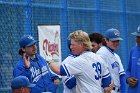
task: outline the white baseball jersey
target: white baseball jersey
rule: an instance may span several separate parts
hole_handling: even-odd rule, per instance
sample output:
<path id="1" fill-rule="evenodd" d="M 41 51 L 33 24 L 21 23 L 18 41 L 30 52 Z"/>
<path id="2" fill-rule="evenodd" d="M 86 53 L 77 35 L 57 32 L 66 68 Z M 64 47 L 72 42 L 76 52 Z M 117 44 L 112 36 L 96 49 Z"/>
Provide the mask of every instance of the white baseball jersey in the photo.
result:
<path id="1" fill-rule="evenodd" d="M 77 57 L 71 60 L 71 62 L 67 63 L 63 65 L 62 65 L 64 69 L 67 74 L 67 76 L 69 76 L 74 75 L 76 78 L 76 93 L 103 93 L 102 86 L 101 88 L 102 82 L 102 78 L 106 78 L 110 76 L 107 66 L 106 67 L 105 63 L 102 58 L 94 53 L 90 52 L 91 51 L 87 51 L 83 53 Z"/>
<path id="2" fill-rule="evenodd" d="M 115 87 L 116 85 L 119 89 L 120 87 L 120 75 L 125 74 L 125 72 L 121 62 L 120 58 L 117 54 L 113 52 L 105 46 L 103 46 L 95 53 L 101 56 L 107 64 L 111 75 L 111 77 L 114 81 Z"/>
<path id="3" fill-rule="evenodd" d="M 63 93 L 76 93 L 76 87 L 73 87 L 72 89 L 66 88 L 68 87 L 64 84 L 70 79 L 71 79 L 71 77 L 75 76 L 73 75 L 71 76 L 62 76 L 62 80 L 64 88 Z M 64 64 L 71 62 L 71 60 L 75 58 L 75 56 L 71 55 L 70 55 L 61 63 Z"/>

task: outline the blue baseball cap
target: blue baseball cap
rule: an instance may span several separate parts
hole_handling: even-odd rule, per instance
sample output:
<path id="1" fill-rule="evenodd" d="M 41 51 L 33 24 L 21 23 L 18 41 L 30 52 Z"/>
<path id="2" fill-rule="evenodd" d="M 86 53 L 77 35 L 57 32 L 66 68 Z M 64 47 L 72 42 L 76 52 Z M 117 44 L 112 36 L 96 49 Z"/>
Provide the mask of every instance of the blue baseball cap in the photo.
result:
<path id="1" fill-rule="evenodd" d="M 110 40 L 110 41 L 123 40 L 120 36 L 120 32 L 116 29 L 113 28 L 109 29 L 106 31 L 104 36 L 106 36 L 104 37 Z"/>
<path id="2" fill-rule="evenodd" d="M 30 35 L 25 35 L 22 37 L 21 38 L 19 42 L 20 48 L 27 47 L 31 46 L 37 42 L 38 41 L 34 40 L 34 38 Z"/>
<path id="3" fill-rule="evenodd" d="M 35 86 L 37 84 L 34 84 L 30 83 L 28 78 L 25 76 L 17 76 L 19 77 L 15 77 L 11 83 L 11 87 L 12 89 L 16 89 L 24 87 L 29 87 L 30 88 Z"/>
<path id="4" fill-rule="evenodd" d="M 130 33 L 135 36 L 140 36 L 140 25 L 139 25 L 136 32 Z"/>

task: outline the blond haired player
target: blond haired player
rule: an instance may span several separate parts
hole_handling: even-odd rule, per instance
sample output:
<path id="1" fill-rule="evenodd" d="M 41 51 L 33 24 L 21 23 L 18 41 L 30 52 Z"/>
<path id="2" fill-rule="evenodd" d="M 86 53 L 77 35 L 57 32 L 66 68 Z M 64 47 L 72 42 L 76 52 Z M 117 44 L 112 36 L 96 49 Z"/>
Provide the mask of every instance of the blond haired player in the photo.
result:
<path id="1" fill-rule="evenodd" d="M 76 79 L 76 93 L 103 93 L 102 86 L 104 87 L 108 87 L 111 82 L 111 79 L 110 74 L 106 65 L 104 61 L 101 57 L 90 51 L 92 48 L 90 40 L 87 33 L 83 31 L 80 30 L 70 33 L 69 37 L 70 39 L 70 47 L 72 54 L 74 54 L 78 56 L 70 61 L 72 62 L 67 63 L 63 65 L 63 64 L 59 66 L 59 65 L 51 61 L 49 63 L 50 68 L 56 73 L 63 76 L 69 76 L 74 75 Z"/>

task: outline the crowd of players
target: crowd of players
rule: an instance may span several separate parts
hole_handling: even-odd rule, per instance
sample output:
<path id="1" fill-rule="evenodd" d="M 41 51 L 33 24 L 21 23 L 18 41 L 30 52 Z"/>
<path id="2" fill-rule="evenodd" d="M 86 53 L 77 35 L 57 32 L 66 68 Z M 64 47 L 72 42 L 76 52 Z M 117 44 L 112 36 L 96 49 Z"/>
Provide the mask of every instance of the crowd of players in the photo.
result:
<path id="1" fill-rule="evenodd" d="M 120 56 L 116 53 L 115 52 L 119 47 L 120 42 L 123 40 L 120 35 L 120 31 L 116 29 L 112 28 L 107 30 L 103 35 L 99 33 L 95 32 L 89 35 L 84 31 L 80 30 L 75 31 L 71 33 L 70 33 L 68 38 L 70 43 L 68 45 L 70 52 L 69 56 L 65 59 L 64 60 L 61 65 L 57 64 L 51 57 L 51 59 L 46 57 L 46 59 L 45 59 L 38 54 L 37 53 L 36 44 L 37 42 L 32 36 L 28 35 L 21 37 L 19 44 L 20 46 L 19 53 L 21 57 L 17 63 L 14 68 L 13 74 L 15 78 L 14 79 L 11 84 L 12 89 L 13 93 L 17 93 L 17 92 L 13 92 L 17 90 L 18 89 L 18 93 L 41 93 L 46 92 L 56 93 L 56 90 L 60 82 L 60 79 L 58 75 L 62 75 L 62 80 L 64 87 L 63 93 L 134 93 L 132 92 L 138 93 L 140 88 L 139 80 L 140 78 L 140 74 L 137 72 L 140 71 L 140 26 L 139 26 L 137 31 L 132 33 L 136 38 L 136 44 L 132 49 L 130 53 L 130 57 L 128 67 L 129 68 L 125 71 L 122 64 Z M 29 82 L 25 84 L 21 83 L 19 87 L 16 82 L 20 82 L 23 79 Z M 23 88 L 29 89 L 29 91 L 23 92 Z M 27 80 L 24 78 L 20 76 L 26 76 Z M 126 86 L 126 84 L 128 84 L 128 90 Z M 51 69 L 54 73 L 53 73 L 49 70 Z M 35 84 L 33 85 L 31 87 L 31 84 Z"/>

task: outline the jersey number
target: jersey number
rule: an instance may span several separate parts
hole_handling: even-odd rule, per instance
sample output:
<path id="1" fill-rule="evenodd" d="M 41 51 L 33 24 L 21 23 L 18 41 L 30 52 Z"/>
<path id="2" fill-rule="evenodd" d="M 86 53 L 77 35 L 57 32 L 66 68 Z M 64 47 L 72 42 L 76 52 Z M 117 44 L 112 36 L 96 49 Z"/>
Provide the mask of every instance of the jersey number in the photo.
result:
<path id="1" fill-rule="evenodd" d="M 98 80 L 101 78 L 101 65 L 98 61 L 97 63 L 93 63 L 92 65 L 94 69 L 95 67 L 95 71 L 97 74 L 95 75 L 95 79 Z"/>

